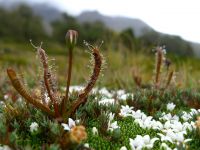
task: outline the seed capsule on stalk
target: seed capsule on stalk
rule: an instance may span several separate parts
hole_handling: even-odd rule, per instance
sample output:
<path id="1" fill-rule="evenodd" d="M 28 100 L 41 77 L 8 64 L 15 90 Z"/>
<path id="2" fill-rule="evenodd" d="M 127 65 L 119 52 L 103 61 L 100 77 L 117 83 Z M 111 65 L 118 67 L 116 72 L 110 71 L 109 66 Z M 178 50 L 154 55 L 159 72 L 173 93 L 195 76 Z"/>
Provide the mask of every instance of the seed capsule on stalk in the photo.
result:
<path id="1" fill-rule="evenodd" d="M 78 34 L 78 32 L 74 30 L 68 30 L 68 32 L 66 34 L 65 38 L 67 46 L 69 49 L 73 49 L 75 46 L 77 42 Z"/>

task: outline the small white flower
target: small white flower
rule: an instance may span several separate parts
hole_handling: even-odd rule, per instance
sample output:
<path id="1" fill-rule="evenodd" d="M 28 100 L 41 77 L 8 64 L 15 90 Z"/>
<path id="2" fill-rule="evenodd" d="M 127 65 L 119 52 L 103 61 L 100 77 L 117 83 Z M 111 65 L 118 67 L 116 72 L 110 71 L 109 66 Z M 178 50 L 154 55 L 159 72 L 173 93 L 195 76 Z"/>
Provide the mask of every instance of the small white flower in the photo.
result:
<path id="1" fill-rule="evenodd" d="M 176 105 L 173 103 L 168 103 L 167 106 L 167 110 L 171 111 L 174 110 L 174 109 Z"/>
<path id="2" fill-rule="evenodd" d="M 124 94 L 117 97 L 121 100 L 127 100 L 127 99 L 129 95 L 128 94 Z"/>
<path id="3" fill-rule="evenodd" d="M 162 130 L 163 128 L 163 124 L 159 121 L 153 121 L 152 128 L 155 129 Z"/>
<path id="4" fill-rule="evenodd" d="M 112 131 L 111 132 L 115 129 L 120 128 L 117 124 L 117 121 L 115 121 L 112 123 L 111 124 L 109 120 L 108 126 L 108 130 Z"/>
<path id="5" fill-rule="evenodd" d="M 75 124 L 79 124 L 80 123 L 80 119 L 76 119 L 78 120 L 75 120 Z"/>
<path id="6" fill-rule="evenodd" d="M 4 107 L 6 106 L 4 102 L 5 101 L 1 101 L 0 99 L 0 105 Z"/>
<path id="7" fill-rule="evenodd" d="M 158 133 L 157 134 L 161 137 L 161 141 L 168 141 L 172 143 L 174 142 L 172 140 L 171 137 L 163 135 L 164 134 Z"/>
<path id="8" fill-rule="evenodd" d="M 186 121 L 185 122 L 192 118 L 192 116 L 184 111 L 182 116 L 180 117 L 184 120 L 182 121 Z"/>
<path id="9" fill-rule="evenodd" d="M 149 135 L 145 135 L 143 138 L 145 146 L 143 146 L 149 148 L 147 149 L 152 149 L 155 141 L 160 140 L 157 138 L 152 138 L 151 140 Z"/>
<path id="10" fill-rule="evenodd" d="M 184 142 L 184 133 L 183 132 L 179 132 L 177 133 L 176 134 L 176 141 L 180 142 Z"/>
<path id="11" fill-rule="evenodd" d="M 168 131 L 167 129 L 166 136 L 167 136 L 171 138 L 173 140 L 171 141 L 175 141 L 177 137 L 175 133 L 170 129 Z"/>
<path id="12" fill-rule="evenodd" d="M 170 129 L 166 131 L 166 137 L 170 137 L 171 138 L 173 142 L 182 142 L 180 143 L 184 142 L 184 134 L 186 134 L 186 132 L 185 131 L 179 132 L 174 132 L 172 131 L 174 130 Z M 159 133 L 158 135 L 160 135 Z"/>
<path id="13" fill-rule="evenodd" d="M 117 93 L 118 96 L 120 96 L 126 93 L 125 92 L 124 90 L 118 90 Z"/>
<path id="14" fill-rule="evenodd" d="M 9 97 L 9 95 L 7 94 L 4 95 L 4 100 L 7 100 Z"/>
<path id="15" fill-rule="evenodd" d="M 142 112 L 140 111 L 142 110 L 138 110 L 135 112 L 136 111 L 132 111 L 132 117 L 136 119 L 142 119 L 143 117 L 143 120 L 146 119 L 147 116 Z"/>
<path id="16" fill-rule="evenodd" d="M 121 115 L 123 117 L 132 116 L 133 109 L 132 111 L 133 107 L 129 107 L 128 105 L 124 106 L 121 106 L 120 112 L 119 115 Z"/>
<path id="17" fill-rule="evenodd" d="M 190 123 L 186 122 L 184 123 L 183 124 L 183 130 L 187 131 L 185 130 L 189 129 L 187 130 L 192 131 L 193 127 Z"/>
<path id="18" fill-rule="evenodd" d="M 19 102 L 22 102 L 22 97 L 20 97 L 16 100 Z"/>
<path id="19" fill-rule="evenodd" d="M 84 147 L 89 148 L 89 144 L 87 142 L 86 144 L 85 142 Z"/>
<path id="20" fill-rule="evenodd" d="M 185 139 L 184 142 L 185 143 L 192 141 L 192 139 Z"/>
<path id="21" fill-rule="evenodd" d="M 135 139 L 134 140 L 130 138 L 129 137 L 130 142 L 129 143 L 132 150 L 135 150 L 137 148 L 138 149 L 142 149 L 142 148 L 144 144 L 144 143 L 143 139 L 141 135 L 137 135 Z"/>
<path id="22" fill-rule="evenodd" d="M 128 149 L 124 146 L 119 149 L 121 150 L 126 150 Z"/>
<path id="23" fill-rule="evenodd" d="M 195 115 L 199 113 L 198 112 L 197 110 L 192 108 L 190 113 L 191 115 Z"/>
<path id="24" fill-rule="evenodd" d="M 144 124 L 149 124 L 152 120 L 153 117 L 151 116 L 146 117 L 143 121 L 144 121 Z"/>
<path id="25" fill-rule="evenodd" d="M 92 130 L 93 135 L 98 135 L 98 131 L 96 127 L 93 127 Z"/>
<path id="26" fill-rule="evenodd" d="M 32 124 L 31 122 L 30 129 L 31 132 L 37 131 L 39 126 L 38 123 L 34 122 Z"/>
<path id="27" fill-rule="evenodd" d="M 172 150 L 166 143 L 162 143 L 160 148 L 164 148 L 164 150 Z"/>
<path id="28" fill-rule="evenodd" d="M 177 121 L 173 120 L 174 121 L 166 121 L 164 125 L 164 129 L 163 132 L 168 132 L 166 131 L 171 130 L 176 133 L 181 132 L 185 132 L 184 128 L 185 130 L 188 126 L 189 129 L 189 125 L 185 123 L 184 126 L 181 122 Z"/>
<path id="29" fill-rule="evenodd" d="M 61 124 L 64 128 L 64 130 L 69 130 L 67 131 L 71 130 L 71 127 L 72 129 L 75 125 L 75 121 L 73 119 L 69 118 L 68 120 L 68 124 L 63 123 Z"/>
<path id="30" fill-rule="evenodd" d="M 121 100 L 125 100 L 124 101 L 128 99 L 129 98 L 133 99 L 133 96 L 135 96 L 131 93 L 127 93 L 119 96 L 117 97 Z"/>
<path id="31" fill-rule="evenodd" d="M 170 121 L 175 121 L 173 120 L 178 121 L 179 121 L 179 117 L 176 115 L 172 116 L 171 113 L 167 113 L 169 114 L 164 114 L 161 118 L 160 116 L 160 120 L 168 121 L 172 120 Z"/>

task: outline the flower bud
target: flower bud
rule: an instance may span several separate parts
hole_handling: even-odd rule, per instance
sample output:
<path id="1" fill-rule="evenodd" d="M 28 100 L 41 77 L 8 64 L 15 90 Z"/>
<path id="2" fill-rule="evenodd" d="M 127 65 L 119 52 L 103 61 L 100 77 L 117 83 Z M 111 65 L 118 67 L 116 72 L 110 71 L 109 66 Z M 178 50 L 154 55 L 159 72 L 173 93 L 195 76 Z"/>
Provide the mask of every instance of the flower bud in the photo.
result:
<path id="1" fill-rule="evenodd" d="M 67 46 L 69 49 L 73 49 L 77 42 L 78 34 L 78 32 L 74 30 L 68 30 L 68 31 L 65 37 L 66 42 Z"/>
<path id="2" fill-rule="evenodd" d="M 73 127 L 70 131 L 70 138 L 72 142 L 79 143 L 87 138 L 87 134 L 84 126 L 80 125 L 78 126 Z"/>

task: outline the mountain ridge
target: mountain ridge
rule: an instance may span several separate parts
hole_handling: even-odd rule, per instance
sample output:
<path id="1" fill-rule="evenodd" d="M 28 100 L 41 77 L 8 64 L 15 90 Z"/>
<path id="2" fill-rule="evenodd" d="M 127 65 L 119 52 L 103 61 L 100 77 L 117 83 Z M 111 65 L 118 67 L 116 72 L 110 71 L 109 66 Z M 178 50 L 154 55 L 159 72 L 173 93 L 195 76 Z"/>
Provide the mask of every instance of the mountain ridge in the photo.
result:
<path id="1" fill-rule="evenodd" d="M 103 15 L 97 11 L 85 11 L 80 14 L 80 15 L 76 17 L 77 19 L 80 23 L 89 22 L 101 21 L 102 22 L 109 28 L 115 31 L 120 32 L 125 29 L 130 28 L 133 30 L 135 35 L 138 36 L 142 35 L 143 32 L 148 31 L 154 31 L 154 29 L 144 22 L 142 20 L 134 18 L 131 18 L 119 16 L 110 17 L 112 16 Z"/>
<path id="2" fill-rule="evenodd" d="M 150 31 L 154 31 L 162 35 L 176 36 L 177 35 L 162 33 L 158 32 L 142 20 L 135 18 L 131 18 L 120 16 L 111 16 L 103 15 L 100 13 L 96 11 L 86 11 L 77 16 L 74 16 L 80 23 L 100 21 L 105 24 L 105 26 L 115 31 L 119 32 L 128 28 L 131 28 L 134 32 L 135 36 L 139 36 L 146 32 Z M 24 0 L 9 0 L 3 1 L 5 0 L 0 0 L 0 7 L 3 7 L 7 9 L 10 9 L 19 5 L 22 4 L 29 5 L 27 6 L 31 7 L 34 13 L 39 16 L 43 19 L 43 23 L 47 32 L 51 35 L 52 29 L 50 23 L 55 20 L 62 19 L 62 14 L 65 13 L 58 8 L 51 5 L 52 4 L 42 3 L 28 2 Z M 194 51 L 197 56 L 200 56 L 200 43 L 184 40 L 184 41 L 188 42 L 192 46 Z"/>

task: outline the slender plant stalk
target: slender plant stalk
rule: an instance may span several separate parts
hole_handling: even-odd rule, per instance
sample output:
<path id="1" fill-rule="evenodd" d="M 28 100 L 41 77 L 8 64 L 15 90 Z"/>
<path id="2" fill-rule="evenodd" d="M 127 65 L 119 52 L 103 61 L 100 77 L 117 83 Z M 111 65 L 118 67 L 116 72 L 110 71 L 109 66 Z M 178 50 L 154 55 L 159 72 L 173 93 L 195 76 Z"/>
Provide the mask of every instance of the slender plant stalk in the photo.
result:
<path id="1" fill-rule="evenodd" d="M 69 88 L 71 80 L 72 66 L 73 50 L 77 42 L 78 34 L 78 32 L 74 30 L 71 30 L 70 28 L 66 34 L 65 38 L 67 47 L 68 47 L 69 51 L 68 67 L 67 80 L 66 91 L 65 96 L 62 100 L 61 105 L 61 110 L 62 116 L 66 114 L 66 106 L 68 105 L 69 101 Z"/>
<path id="2" fill-rule="evenodd" d="M 54 93 L 52 87 L 51 88 L 50 83 L 52 83 L 52 76 L 49 70 L 48 62 L 46 54 L 44 50 L 40 47 L 37 48 L 43 67 L 44 74 L 43 76 L 44 78 L 44 82 L 48 95 L 53 103 L 55 114 L 56 117 L 60 117 L 59 109 L 58 104 L 58 102 L 56 98 L 56 94 L 55 96 L 56 93 Z"/>
<path id="3" fill-rule="evenodd" d="M 172 79 L 174 71 L 173 70 L 169 72 L 171 73 L 168 74 L 167 82 L 165 88 L 166 89 L 169 85 Z"/>
<path id="4" fill-rule="evenodd" d="M 79 107 L 81 105 L 87 102 L 87 97 L 89 93 L 93 88 L 98 78 L 101 71 L 102 62 L 102 58 L 100 53 L 98 49 L 98 48 L 93 47 L 92 45 L 88 45 L 88 47 L 92 50 L 92 54 L 94 58 L 95 62 L 93 70 L 93 72 L 88 83 L 84 89 L 82 93 L 79 94 L 78 98 L 72 105 L 71 111 L 69 112 L 69 116 L 73 116 L 76 111 Z"/>
<path id="5" fill-rule="evenodd" d="M 157 54 L 156 59 L 156 70 L 155 83 L 155 87 L 158 88 L 159 88 L 160 80 L 160 75 L 162 63 L 163 56 L 162 49 L 161 48 L 157 48 L 157 51 L 156 56 Z"/>
<path id="6" fill-rule="evenodd" d="M 10 68 L 11 69 L 7 69 L 7 73 L 10 79 L 13 86 L 18 92 L 22 97 L 24 97 L 27 102 L 30 103 L 35 106 L 35 107 L 40 109 L 48 114 L 53 117 L 54 117 L 54 113 L 50 110 L 50 108 L 43 104 L 38 101 L 40 100 L 34 99 L 33 98 L 27 91 L 23 85 L 18 78 L 15 71 L 14 70 Z"/>
<path id="7" fill-rule="evenodd" d="M 69 49 L 69 53 L 68 66 L 67 82 L 66 89 L 66 93 L 65 97 L 63 101 L 62 108 L 62 112 L 64 115 L 65 111 L 66 104 L 69 100 L 69 89 L 71 80 L 72 68 L 72 60 L 73 56 L 72 49 Z"/>

